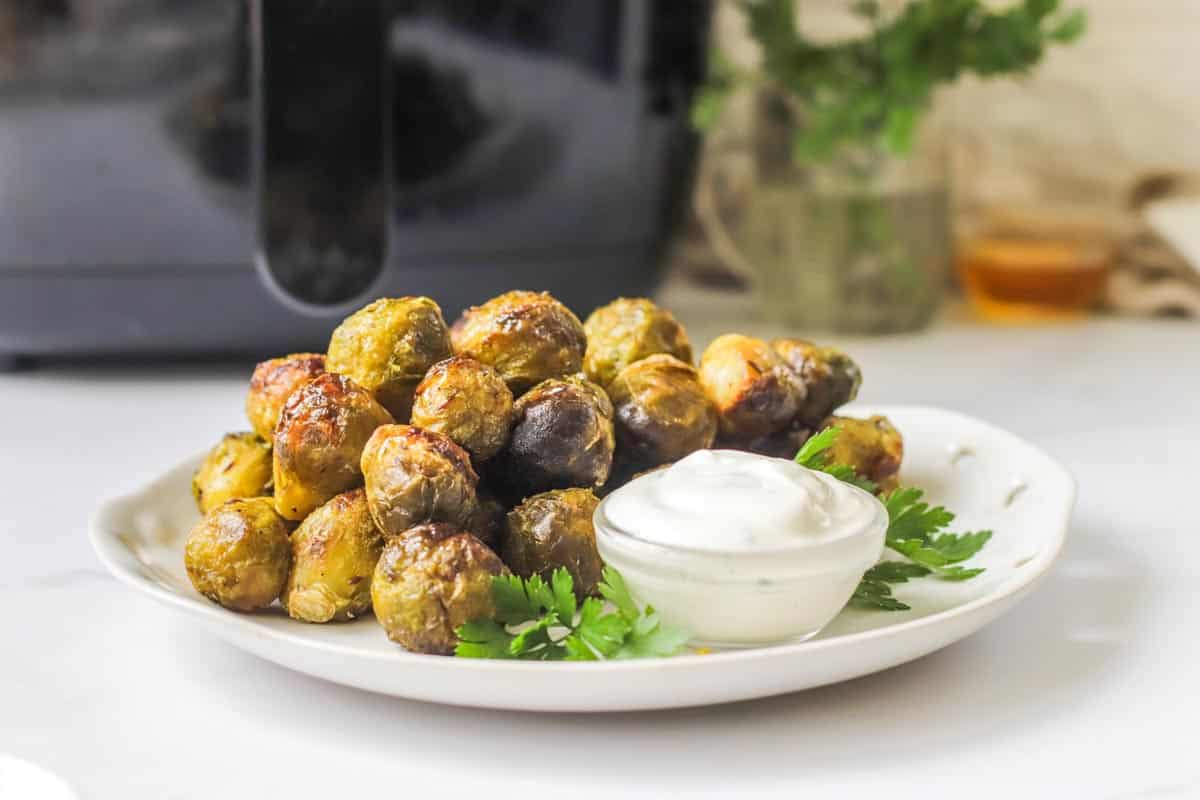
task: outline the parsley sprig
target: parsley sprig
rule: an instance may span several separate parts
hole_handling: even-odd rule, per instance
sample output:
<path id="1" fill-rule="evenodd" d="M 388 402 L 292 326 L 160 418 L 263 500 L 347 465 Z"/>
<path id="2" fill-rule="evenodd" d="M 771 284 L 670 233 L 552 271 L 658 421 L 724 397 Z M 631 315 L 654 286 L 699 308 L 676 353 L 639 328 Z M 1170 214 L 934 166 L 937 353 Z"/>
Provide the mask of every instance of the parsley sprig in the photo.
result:
<path id="1" fill-rule="evenodd" d="M 878 488 L 875 483 L 864 477 L 858 475 L 853 468 L 847 465 L 831 463 L 831 458 L 827 452 L 834 443 L 840 434 L 840 429 L 828 426 L 808 439 L 797 454 L 794 460 L 800 465 L 810 469 L 825 472 L 840 480 L 851 484 L 874 494 Z"/>
<path id="2" fill-rule="evenodd" d="M 975 555 L 991 539 L 992 531 L 988 530 L 958 534 L 943 532 L 956 516 L 941 506 L 931 507 L 921 500 L 923 491 L 912 488 L 897 488 L 884 499 L 889 516 L 887 546 L 944 580 L 962 581 L 984 572 L 983 568 L 968 569 L 957 565 Z"/>
<path id="3" fill-rule="evenodd" d="M 891 584 L 904 583 L 913 578 L 923 577 L 929 574 L 929 569 L 918 564 L 894 561 L 880 563 L 868 570 L 861 580 L 850 600 L 851 605 L 862 608 L 872 608 L 884 610 L 907 610 L 911 608 L 893 596 Z"/>
<path id="4" fill-rule="evenodd" d="M 981 0 L 912 0 L 903 4 L 864 0 L 844 3 L 862 26 L 862 34 L 827 42 L 815 40 L 798 22 L 795 0 L 743 0 L 734 4 L 744 12 L 748 31 L 761 49 L 760 66 L 753 70 L 738 69 L 728 58 L 712 58 L 709 80 L 697 95 L 692 111 L 693 124 L 706 130 L 720 118 L 734 91 L 742 86 L 768 86 L 787 99 L 787 109 L 798 122 L 791 147 L 797 162 L 827 162 L 860 151 L 905 154 L 911 152 L 919 123 L 932 106 L 937 89 L 970 74 L 985 78 L 1030 72 L 1052 47 L 1076 41 L 1085 32 L 1087 20 L 1084 10 L 1064 7 L 1062 0 L 1013 0 L 1002 5 Z"/>
<path id="5" fill-rule="evenodd" d="M 526 579 L 511 575 L 493 577 L 492 592 L 496 612 L 493 618 L 480 618 L 461 625 L 456 632 L 460 640 L 454 653 L 458 657 L 533 660 L 594 660 L 673 656 L 682 649 L 688 638 L 685 632 L 663 623 L 652 607 L 639 609 L 620 574 L 612 567 L 605 567 L 598 589 L 604 599 L 591 596 L 578 605 L 573 589 L 573 581 L 569 572 L 562 568 L 555 570 L 548 584 L 538 574 Z"/>
<path id="6" fill-rule="evenodd" d="M 864 575 L 850 602 L 856 607 L 886 610 L 909 610 L 909 606 L 894 597 L 891 586 L 921 577 L 931 576 L 950 581 L 966 581 L 984 572 L 984 568 L 967 568 L 960 565 L 979 552 L 992 536 L 992 531 L 986 530 L 958 534 L 945 531 L 956 516 L 942 506 L 932 506 L 922 500 L 924 493 L 921 489 L 902 487 L 889 492 L 883 499 L 889 520 L 885 546 L 909 560 L 880 562 Z M 837 478 L 870 491 L 875 491 L 875 484 L 857 475 L 852 467 L 832 463 L 828 451 L 840 433 L 839 429 L 832 427 L 821 430 L 808 440 L 794 459 L 803 466 L 828 473 Z"/>

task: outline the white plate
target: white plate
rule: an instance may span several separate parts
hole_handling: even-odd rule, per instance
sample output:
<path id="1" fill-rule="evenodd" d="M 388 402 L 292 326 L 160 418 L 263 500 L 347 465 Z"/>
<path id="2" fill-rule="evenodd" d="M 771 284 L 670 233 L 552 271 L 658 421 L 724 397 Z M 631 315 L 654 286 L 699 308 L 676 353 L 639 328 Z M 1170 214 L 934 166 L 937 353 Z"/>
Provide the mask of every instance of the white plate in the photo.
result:
<path id="1" fill-rule="evenodd" d="M 590 663 L 486 661 L 411 654 L 390 643 L 370 616 L 347 624 L 309 625 L 290 620 L 278 609 L 245 616 L 222 609 L 194 592 L 183 569 L 182 549 L 186 535 L 198 517 L 190 494 L 190 479 L 200 457 L 187 461 L 136 493 L 105 503 L 91 525 L 91 540 L 100 559 L 121 581 L 186 613 L 235 646 L 286 667 L 338 683 L 402 697 L 467 706 L 540 711 L 612 711 L 694 706 L 776 695 L 854 678 L 914 660 L 971 634 L 1013 606 L 1048 571 L 1062 547 L 1075 494 L 1074 480 L 1059 463 L 1014 435 L 957 413 L 920 407 L 852 408 L 853 414 L 886 413 L 905 436 L 904 484 L 926 488 L 927 496 L 957 512 L 956 530 L 992 528 L 995 537 L 970 565 L 987 567 L 985 574 L 963 584 L 924 579 L 896 587 L 896 595 L 913 607 L 905 612 L 845 610 L 820 636 L 804 643 L 665 659 Z"/>

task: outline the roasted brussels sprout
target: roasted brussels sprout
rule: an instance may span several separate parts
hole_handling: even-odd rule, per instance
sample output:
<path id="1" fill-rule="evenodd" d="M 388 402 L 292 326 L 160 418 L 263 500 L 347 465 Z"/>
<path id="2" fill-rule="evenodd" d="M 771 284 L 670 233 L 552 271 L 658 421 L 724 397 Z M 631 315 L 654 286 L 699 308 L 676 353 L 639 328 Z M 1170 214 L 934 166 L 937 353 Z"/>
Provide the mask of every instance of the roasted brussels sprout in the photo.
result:
<path id="1" fill-rule="evenodd" d="M 334 330 L 328 347 L 327 370 L 348 376 L 375 395 L 376 399 L 399 421 L 408 421 L 415 388 L 432 365 L 452 355 L 449 333 L 439 306 L 427 296 L 378 299 L 348 317 Z"/>
<path id="2" fill-rule="evenodd" d="M 489 547 L 498 548 L 503 538 L 506 516 L 508 509 L 501 500 L 481 483 L 476 489 L 477 501 L 475 510 L 466 526 L 467 531 L 473 534 Z"/>
<path id="3" fill-rule="evenodd" d="M 673 462 L 668 462 L 649 468 L 643 468 L 630 463 L 627 459 L 618 457 L 614 459 L 614 463 L 608 480 L 603 487 L 593 490 L 598 498 L 603 498 L 635 479 L 645 474 L 669 467 Z M 714 446 L 719 445 L 719 439 Z"/>
<path id="4" fill-rule="evenodd" d="M 831 347 L 820 347 L 806 341 L 797 339 L 776 339 L 771 342 L 771 346 L 800 378 L 806 389 L 806 396 L 795 419 L 800 425 L 812 428 L 828 417 L 838 408 L 856 398 L 862 381 L 861 370 L 851 358 L 841 351 Z"/>
<path id="5" fill-rule="evenodd" d="M 634 362 L 655 354 L 671 355 L 690 365 L 692 361 L 692 349 L 685 330 L 672 314 L 645 298 L 620 298 L 593 311 L 584 324 L 587 346 L 582 368 L 589 379 L 606 388 L 620 371 Z"/>
<path id="6" fill-rule="evenodd" d="M 588 489 L 574 488 L 546 492 L 527 499 L 507 515 L 505 536 L 502 550 L 505 563 L 517 574 L 527 578 L 537 573 L 548 581 L 554 570 L 562 566 L 570 572 L 577 597 L 581 599 L 593 593 L 602 576 L 603 564 L 597 550 L 592 517 L 598 504 L 595 494 Z"/>
<path id="7" fill-rule="evenodd" d="M 270 498 L 233 499 L 209 512 L 190 532 L 185 545 L 185 567 L 191 583 L 199 593 L 227 608 L 237 611 L 250 611 L 271 605 L 283 589 L 288 576 L 291 560 L 291 549 L 286 522 L 275 512 Z"/>
<path id="8" fill-rule="evenodd" d="M 290 616 L 307 622 L 320 623 L 353 619 L 371 607 L 370 586 L 375 567 L 383 548 L 383 538 L 368 511 L 364 490 L 359 488 L 338 495 L 308 515 L 291 536 L 292 568 L 280 600 Z"/>
<path id="9" fill-rule="evenodd" d="M 572 374 L 580 370 L 586 346 L 586 339 L 582 324 L 572 312 L 549 294 L 524 291 L 511 291 L 465 311 L 451 331 L 454 351 L 493 366 L 516 395 L 546 379 Z"/>
<path id="10" fill-rule="evenodd" d="M 388 542 L 376 567 L 370 588 L 375 615 L 391 640 L 414 652 L 447 655 L 453 653 L 457 641 L 456 628 L 471 619 L 493 616 L 492 577 L 506 573 L 504 565 L 494 552 L 474 536 L 446 523 L 434 523 L 415 527 Z"/>
<path id="11" fill-rule="evenodd" d="M 369 509 L 377 525 L 386 536 L 396 536 L 417 525 L 429 522 L 449 522 L 461 528 L 468 525 L 476 511 L 477 500 L 475 491 L 478 480 L 467 453 L 445 435 L 407 425 L 388 425 L 375 431 L 362 453 L 361 463 Z"/>
<path id="12" fill-rule="evenodd" d="M 656 466 L 644 469 L 624 468 L 619 471 L 614 466 L 614 472 L 609 481 L 602 489 L 596 492 L 598 497 L 603 497 L 619 488 L 623 485 L 648 474 L 669 468 L 674 462 L 666 462 Z"/>
<path id="13" fill-rule="evenodd" d="M 276 509 L 287 520 L 301 520 L 313 510 L 335 495 L 354 487 L 361 482 L 360 457 L 364 446 L 376 428 L 393 422 L 392 417 L 366 390 L 342 375 L 325 373 L 301 387 L 289 397 L 274 435 L 273 473 Z"/>
<path id="14" fill-rule="evenodd" d="M 820 428 L 835 427 L 841 432 L 827 452 L 831 463 L 852 466 L 858 474 L 878 484 L 880 494 L 898 487 L 898 475 L 903 455 L 903 438 L 885 416 L 874 416 L 864 419 L 835 416 L 826 420 Z"/>
<path id="15" fill-rule="evenodd" d="M 512 423 L 513 397 L 506 384 L 492 367 L 465 356 L 455 356 L 434 365 L 417 387 L 411 417 L 412 425 L 446 435 L 470 453 L 476 461 L 484 461 L 498 453 L 507 442 Z"/>
<path id="16" fill-rule="evenodd" d="M 519 398 L 515 405 L 515 423 L 509 443 L 493 473 L 514 500 L 549 489 L 575 487 L 598 488 L 607 481 L 612 464 L 615 444 L 612 405 L 603 389 L 588 381 L 573 378 L 544 381 Z"/>
<path id="17" fill-rule="evenodd" d="M 811 429 L 795 424 L 773 433 L 762 436 L 749 438 L 725 437 L 718 437 L 714 447 L 718 449 L 728 449 L 739 450 L 777 458 L 793 459 L 811 435 Z"/>
<path id="18" fill-rule="evenodd" d="M 299 353 L 262 362 L 257 365 L 252 375 L 245 405 L 245 411 L 254 432 L 264 439 L 270 442 L 286 401 L 295 390 L 325 371 L 325 355 L 312 353 Z"/>
<path id="19" fill-rule="evenodd" d="M 254 433 L 228 433 L 207 455 L 194 475 L 192 481 L 193 496 L 200 511 L 205 513 L 231 499 L 265 496 L 271 494 L 272 468 L 271 449 L 269 444 Z"/>
<path id="20" fill-rule="evenodd" d="M 635 362 L 621 370 L 607 389 L 614 408 L 617 461 L 644 469 L 679 459 L 696 450 L 711 447 L 717 431 L 717 413 L 700 383 L 696 368 L 669 355 L 657 354 Z"/>
<path id="21" fill-rule="evenodd" d="M 718 410 L 720 433 L 726 437 L 747 440 L 777 432 L 790 424 L 805 401 L 805 387 L 798 377 L 775 351 L 762 340 L 737 334 L 726 334 L 715 339 L 703 353 L 699 369 L 701 383 Z"/>

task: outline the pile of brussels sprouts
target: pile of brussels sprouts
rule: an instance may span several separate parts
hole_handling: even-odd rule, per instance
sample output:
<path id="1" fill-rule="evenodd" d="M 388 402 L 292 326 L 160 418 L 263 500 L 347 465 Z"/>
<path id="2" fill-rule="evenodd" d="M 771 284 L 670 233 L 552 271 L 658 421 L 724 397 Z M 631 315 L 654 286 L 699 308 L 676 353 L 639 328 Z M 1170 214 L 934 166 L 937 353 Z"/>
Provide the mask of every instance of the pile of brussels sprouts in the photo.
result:
<path id="1" fill-rule="evenodd" d="M 858 420 L 831 415 L 856 395 L 862 379 L 857 365 L 841 351 L 793 339 L 766 341 L 732 333 L 713 340 L 695 368 L 687 333 L 673 315 L 646 299 L 619 299 L 593 312 L 584 323 L 548 293 L 512 291 L 469 309 L 449 328 L 437 303 L 426 297 L 382 298 L 354 313 L 334 330 L 326 354 L 303 353 L 265 361 L 254 369 L 245 406 L 252 432 L 228 434 L 207 456 L 193 478 L 194 497 L 204 517 L 186 539 L 185 565 L 196 591 L 227 608 L 248 613 L 279 601 L 290 617 L 315 624 L 350 620 L 372 609 L 390 639 L 417 653 L 453 653 L 459 624 L 492 614 L 491 578 L 510 571 L 524 577 L 568 569 L 580 599 L 594 592 L 602 571 L 591 520 L 599 497 L 644 472 L 714 445 L 790 458 L 812 433 L 831 424 L 841 429 L 831 456 L 886 489 L 894 485 L 902 453 L 901 437 L 883 417 Z"/>

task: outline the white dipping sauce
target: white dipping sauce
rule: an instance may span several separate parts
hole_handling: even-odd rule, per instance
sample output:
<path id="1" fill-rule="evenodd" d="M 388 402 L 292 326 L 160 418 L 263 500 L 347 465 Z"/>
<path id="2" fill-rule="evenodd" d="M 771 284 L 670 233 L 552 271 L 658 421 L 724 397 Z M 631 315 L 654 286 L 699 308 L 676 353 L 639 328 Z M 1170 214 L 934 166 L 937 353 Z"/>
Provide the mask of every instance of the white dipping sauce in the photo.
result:
<path id="1" fill-rule="evenodd" d="M 663 470 L 646 474 L 616 491 L 607 502 L 606 513 L 610 522 L 635 537 L 665 545 L 716 550 L 750 550 L 822 543 L 842 538 L 862 530 L 878 513 L 879 502 L 872 496 L 825 473 L 813 471 L 791 461 L 732 450 L 699 450 Z"/>
<path id="2" fill-rule="evenodd" d="M 864 572 L 882 555 L 888 513 L 874 496 L 824 473 L 810 470 L 793 462 L 739 451 L 707 450 L 695 452 L 667 468 L 640 477 L 607 496 L 595 514 L 597 544 L 603 559 L 620 571 L 640 601 L 654 606 L 666 620 L 687 630 L 697 642 L 726 646 L 758 645 L 809 637 L 821 629 L 845 606 Z"/>

